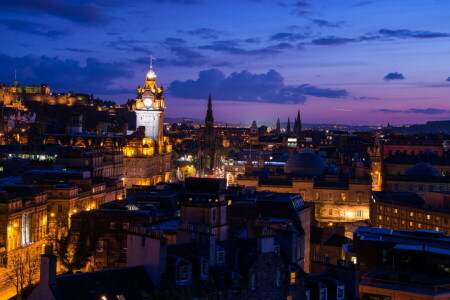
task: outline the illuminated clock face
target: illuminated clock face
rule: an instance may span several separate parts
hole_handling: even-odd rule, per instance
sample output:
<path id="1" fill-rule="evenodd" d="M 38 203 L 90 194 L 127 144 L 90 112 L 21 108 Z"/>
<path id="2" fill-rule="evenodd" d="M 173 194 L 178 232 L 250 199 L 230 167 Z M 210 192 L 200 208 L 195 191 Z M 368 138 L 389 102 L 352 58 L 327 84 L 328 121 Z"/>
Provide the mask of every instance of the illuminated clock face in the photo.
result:
<path id="1" fill-rule="evenodd" d="M 152 105 L 152 99 L 150 98 L 146 98 L 143 100 L 144 106 L 148 107 Z"/>

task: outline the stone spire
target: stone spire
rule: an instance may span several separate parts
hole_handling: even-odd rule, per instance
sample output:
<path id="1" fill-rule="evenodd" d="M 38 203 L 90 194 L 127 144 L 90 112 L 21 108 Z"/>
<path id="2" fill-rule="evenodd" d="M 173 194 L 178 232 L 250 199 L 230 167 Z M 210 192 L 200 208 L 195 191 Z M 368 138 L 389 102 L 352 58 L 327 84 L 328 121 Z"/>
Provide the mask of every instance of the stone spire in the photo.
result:
<path id="1" fill-rule="evenodd" d="M 298 133 L 300 136 L 300 132 L 302 131 L 302 124 L 300 114 L 300 110 L 298 110 L 298 116 L 297 114 L 298 124 Z"/>
<path id="2" fill-rule="evenodd" d="M 289 135 L 291 134 L 291 130 L 290 119 L 288 116 L 288 119 L 286 129 L 286 134 Z"/>
<path id="3" fill-rule="evenodd" d="M 276 127 L 276 131 L 275 129 L 276 134 L 280 134 L 281 132 L 281 126 L 279 118 L 277 120 Z"/>
<path id="4" fill-rule="evenodd" d="M 205 121 L 205 126 L 209 127 L 208 126 L 208 125 L 213 126 L 214 124 L 214 120 L 212 108 L 212 101 L 211 94 L 209 94 L 207 109 L 207 111 Z"/>

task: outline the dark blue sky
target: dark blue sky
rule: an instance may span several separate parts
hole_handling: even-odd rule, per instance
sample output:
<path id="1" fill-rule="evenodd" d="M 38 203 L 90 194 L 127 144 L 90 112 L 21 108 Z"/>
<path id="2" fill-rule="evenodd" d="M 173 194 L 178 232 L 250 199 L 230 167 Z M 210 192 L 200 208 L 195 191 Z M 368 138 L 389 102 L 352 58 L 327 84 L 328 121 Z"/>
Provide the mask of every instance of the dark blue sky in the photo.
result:
<path id="1" fill-rule="evenodd" d="M 364 124 L 413 123 L 450 118 L 449 90 L 450 82 L 449 54 L 450 50 L 450 2 L 442 0 L 411 0 L 343 1 L 321 0 L 307 1 L 239 0 L 220 1 L 194 0 L 105 0 L 94 1 L 26 0 L 3 0 L 0 4 L 0 30 L 2 41 L 0 52 L 0 82 L 11 84 L 16 68 L 20 84 L 48 83 L 54 91 L 73 91 L 90 93 L 122 103 L 135 96 L 135 88 L 143 82 L 151 54 L 158 59 L 153 63 L 160 83 L 167 89 L 167 117 L 204 117 L 208 92 L 213 93 L 215 119 L 241 121 L 270 121 L 294 116 L 297 109 L 301 109 L 304 122 L 318 123 L 331 122 Z"/>

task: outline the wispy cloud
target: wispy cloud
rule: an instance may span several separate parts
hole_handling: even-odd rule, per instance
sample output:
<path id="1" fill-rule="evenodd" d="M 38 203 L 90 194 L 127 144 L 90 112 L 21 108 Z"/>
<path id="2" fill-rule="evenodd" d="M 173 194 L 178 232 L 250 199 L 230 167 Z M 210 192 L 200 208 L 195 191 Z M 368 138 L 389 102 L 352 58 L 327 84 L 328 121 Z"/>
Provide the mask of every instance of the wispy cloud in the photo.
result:
<path id="1" fill-rule="evenodd" d="M 2 19 L 0 22 L 0 26 L 3 25 L 7 30 L 18 32 L 31 34 L 43 36 L 53 39 L 58 39 L 68 35 L 68 32 L 60 30 L 56 30 L 49 27 L 49 26 L 33 22 L 26 21 L 13 19 Z"/>
<path id="2" fill-rule="evenodd" d="M 417 114 L 435 115 L 442 114 L 449 114 L 450 110 L 446 109 L 434 108 L 412 108 L 404 110 L 392 109 L 379 109 L 371 112 L 391 113 L 398 113 Z"/>

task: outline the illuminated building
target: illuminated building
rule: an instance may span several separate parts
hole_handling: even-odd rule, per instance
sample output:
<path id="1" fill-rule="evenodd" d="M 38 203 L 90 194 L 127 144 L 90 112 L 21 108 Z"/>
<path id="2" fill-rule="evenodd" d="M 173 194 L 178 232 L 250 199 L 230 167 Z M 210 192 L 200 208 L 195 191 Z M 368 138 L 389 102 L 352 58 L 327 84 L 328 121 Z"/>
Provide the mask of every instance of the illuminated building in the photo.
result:
<path id="1" fill-rule="evenodd" d="M 168 181 L 171 169 L 170 163 L 172 147 L 168 138 L 163 136 L 163 119 L 165 106 L 163 88 L 157 86 L 156 79 L 156 75 L 151 66 L 148 72 L 147 71 L 144 87 L 138 87 L 137 92 L 137 98 L 132 106 L 136 114 L 136 132 L 125 138 L 123 150 L 124 176 L 124 182 L 126 187 L 131 187 L 134 185 L 153 185 L 161 181 Z"/>
<path id="2" fill-rule="evenodd" d="M 426 230 L 441 231 L 446 234 L 450 234 L 450 197 L 448 192 L 427 192 L 424 200 L 417 193 L 404 192 L 373 192 L 370 210 L 372 226 L 381 228 L 397 230 Z"/>
<path id="3" fill-rule="evenodd" d="M 4 84 L 0 84 L 0 100 L 6 107 L 14 107 L 22 110 L 26 110 L 23 105 L 24 101 L 34 101 L 52 105 L 60 104 L 69 106 L 73 105 L 78 101 L 83 101 L 87 100 L 87 95 L 75 94 L 71 92 L 60 94 L 52 93 L 50 87 L 45 84 L 38 86 L 22 86 L 18 84 L 17 80 L 16 79 L 11 87 Z"/>
<path id="4" fill-rule="evenodd" d="M 370 180 L 364 173 L 362 163 L 355 164 L 354 174 L 335 174 L 331 167 L 327 165 L 321 157 L 310 150 L 306 149 L 294 155 L 284 164 L 284 174 L 266 175 L 257 176 L 250 174 L 242 175 L 238 175 L 236 181 L 238 185 L 249 187 L 254 187 L 258 191 L 267 191 L 289 193 L 297 193 L 301 194 L 304 200 L 315 203 L 315 218 L 320 222 L 352 222 L 369 219 L 369 202 L 371 194 L 371 187 Z"/>
<path id="5" fill-rule="evenodd" d="M 43 191 L 30 185 L 8 185 L 4 186 L 0 186 L 0 267 L 12 267 L 8 262 L 8 258 L 15 252 L 19 253 L 25 247 L 33 245 L 37 246 L 42 242 L 47 231 L 47 194 Z"/>

